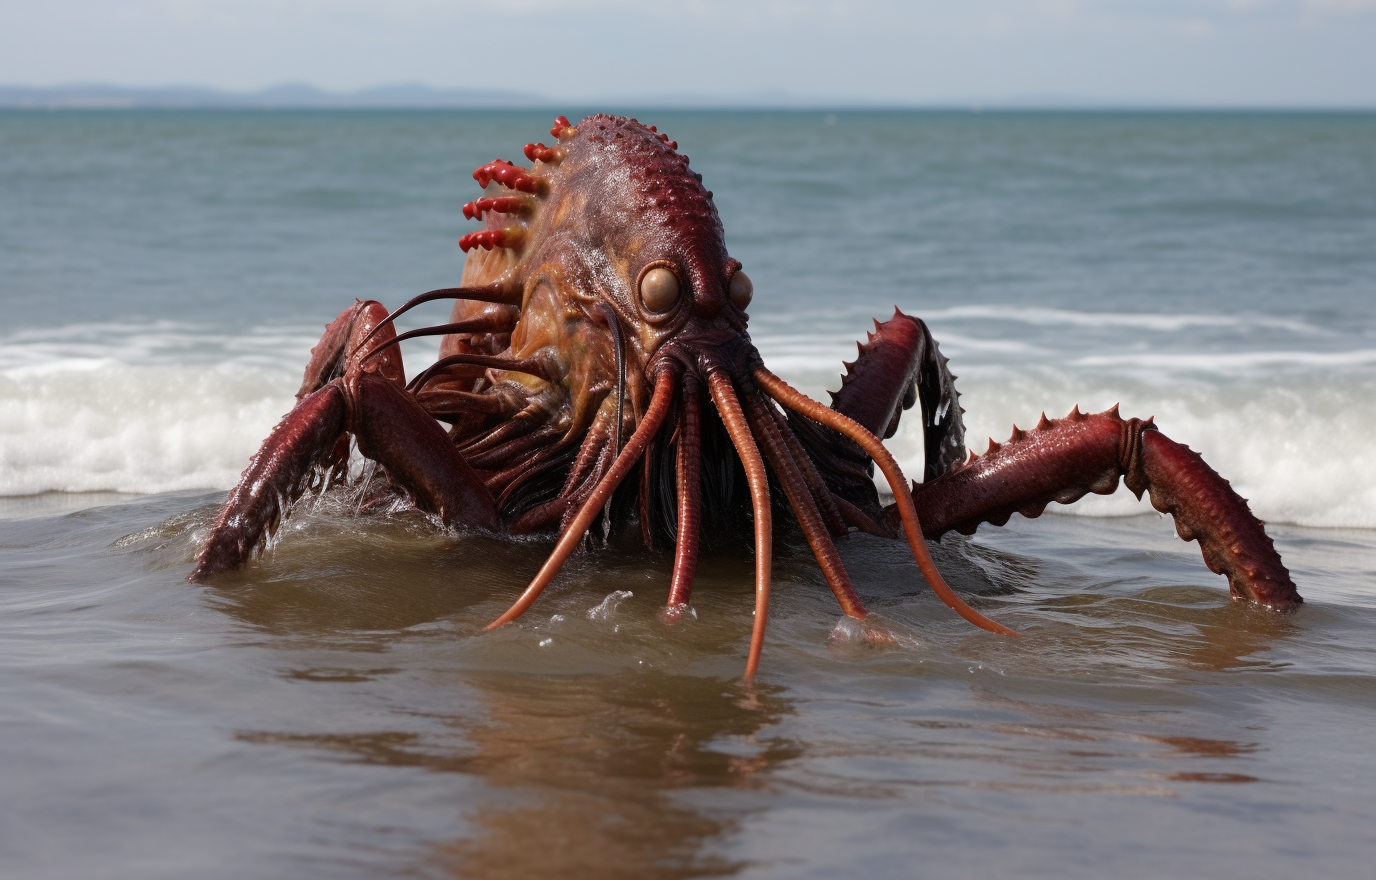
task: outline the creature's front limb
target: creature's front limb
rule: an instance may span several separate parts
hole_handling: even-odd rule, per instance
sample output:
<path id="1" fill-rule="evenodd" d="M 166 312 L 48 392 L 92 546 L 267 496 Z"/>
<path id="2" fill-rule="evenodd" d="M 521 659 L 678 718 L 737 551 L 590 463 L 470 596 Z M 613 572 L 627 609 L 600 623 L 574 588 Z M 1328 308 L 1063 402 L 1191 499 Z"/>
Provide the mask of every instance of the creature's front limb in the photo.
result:
<path id="1" fill-rule="evenodd" d="M 945 359 L 925 323 L 896 310 L 890 321 L 877 322 L 853 362 L 847 363 L 840 390 L 832 394 L 832 408 L 881 438 L 894 436 L 904 412 L 919 402 L 923 425 L 925 458 L 924 479 L 930 482 L 964 458 L 964 435 L 959 398 Z M 874 531 L 868 520 L 881 518 L 879 500 L 874 486 L 872 460 L 852 441 L 805 418 L 790 416 L 790 425 L 836 498 L 842 513 L 853 524 Z"/>
<path id="2" fill-rule="evenodd" d="M 495 502 L 472 467 L 463 459 L 440 426 L 402 386 L 404 379 L 399 351 L 394 346 L 369 359 L 366 354 L 395 335 L 390 325 L 374 332 L 387 313 L 377 302 L 356 303 L 328 326 L 308 365 L 297 405 L 270 434 L 230 494 L 188 580 L 197 581 L 239 567 L 260 548 L 304 491 L 347 463 L 349 434 L 356 436 L 362 454 L 384 466 L 390 478 L 413 497 L 418 508 L 440 517 L 446 524 L 496 529 L 499 525 Z M 358 345 L 371 334 L 367 347 Z"/>
<path id="3" fill-rule="evenodd" d="M 209 576 L 238 568 L 264 543 L 291 505 L 325 470 L 346 465 L 348 448 L 346 432 L 347 407 L 343 390 L 337 384 L 329 384 L 302 399 L 271 433 L 230 494 L 197 559 L 196 567 L 187 580 L 198 583 Z"/>
<path id="4" fill-rule="evenodd" d="M 971 535 L 982 521 L 1002 526 L 1015 511 L 1034 518 L 1052 501 L 1070 503 L 1088 493 L 1109 494 L 1116 489 L 1120 476 L 1137 496 L 1148 490 L 1155 509 L 1172 514 L 1180 537 L 1199 541 L 1205 562 L 1212 571 L 1227 576 L 1233 597 L 1280 609 L 1293 608 L 1303 601 L 1260 521 L 1253 516 L 1244 500 L 1196 453 L 1161 434 L 1149 420 L 1121 419 L 1116 409 L 1088 416 L 1075 410 L 1065 419 L 1043 421 L 1029 432 L 1016 429 L 1007 444 L 991 444 L 988 453 L 957 466 L 936 480 L 913 487 L 913 499 L 929 539 L 951 530 Z"/>

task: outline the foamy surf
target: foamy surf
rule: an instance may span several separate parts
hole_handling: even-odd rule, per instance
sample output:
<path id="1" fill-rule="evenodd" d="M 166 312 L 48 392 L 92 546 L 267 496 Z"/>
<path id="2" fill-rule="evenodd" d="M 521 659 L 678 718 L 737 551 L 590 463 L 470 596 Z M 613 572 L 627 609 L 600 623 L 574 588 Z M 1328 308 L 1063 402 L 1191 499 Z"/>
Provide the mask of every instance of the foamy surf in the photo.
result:
<path id="1" fill-rule="evenodd" d="M 1153 417 L 1164 432 L 1200 452 L 1244 496 L 1261 519 L 1310 526 L 1376 528 L 1376 453 L 1369 439 L 1376 434 L 1376 352 L 1362 333 L 1345 334 L 1299 321 L 1258 315 L 1212 315 L 1098 314 L 1039 308 L 967 306 L 916 311 L 928 322 L 959 379 L 969 447 L 982 454 L 990 438 L 1002 443 L 1015 425 L 1034 426 L 1042 412 L 1060 418 L 1077 405 L 1088 413 L 1120 404 L 1124 416 Z M 839 385 L 840 362 L 856 357 L 855 342 L 829 331 L 849 324 L 861 336 L 869 321 L 818 320 L 815 316 L 770 316 L 753 335 L 766 361 L 819 400 Z M 1091 516 L 1131 515 L 1152 510 L 1122 488 L 1111 497 L 1092 496 L 1052 511 Z M 922 474 L 922 430 L 916 419 L 905 419 L 888 444 L 907 474 Z M 808 332 L 807 325 L 826 327 L 827 333 Z"/>
<path id="2" fill-rule="evenodd" d="M 1376 432 L 1376 356 L 1371 351 L 1245 350 L 1171 354 L 1151 345 L 1109 353 L 1105 339 L 1087 341 L 1088 355 L 1005 336 L 982 337 L 965 320 L 990 316 L 969 307 L 928 314 L 959 377 L 970 447 L 982 452 L 989 437 L 1003 441 L 1014 423 L 1029 428 L 1043 411 L 1055 418 L 1076 405 L 1089 412 L 1120 404 L 1125 415 L 1154 416 L 1165 433 L 1197 450 L 1234 484 L 1264 520 L 1313 526 L 1376 528 L 1376 455 L 1368 439 Z M 228 335 L 203 326 L 162 322 L 149 325 L 87 324 L 11 334 L 0 341 L 0 496 L 55 492 L 154 493 L 189 489 L 225 489 L 233 485 L 262 440 L 290 406 L 318 326 L 259 329 Z M 813 325 L 847 328 L 824 334 L 796 332 L 794 321 L 761 321 L 753 337 L 769 365 L 816 398 L 837 387 L 841 360 L 855 357 L 848 324 L 833 318 Z M 1132 514 L 1151 510 L 1122 489 L 1110 498 L 1091 497 L 1056 511 L 1095 516 Z M 923 470 L 919 420 L 907 419 L 889 445 L 909 475 Z M 1150 316 L 1127 316 L 1140 331 L 1169 334 L 1177 324 Z M 1200 325 L 1240 328 L 1239 339 L 1256 327 L 1226 318 L 1194 317 Z M 1076 313 L 1022 309 L 1026 321 L 1062 317 L 1078 327 Z M 428 349 L 408 345 L 410 369 L 429 360 Z M 1124 323 L 1104 320 L 1110 331 Z"/>
<path id="3" fill-rule="evenodd" d="M 256 331 L 240 335 L 218 334 L 207 328 L 161 321 L 150 325 L 86 324 L 12 334 L 0 342 L 0 494 L 10 496 L 56 491 L 149 493 L 232 486 L 261 440 L 292 404 L 294 391 L 313 340 L 308 332 Z"/>

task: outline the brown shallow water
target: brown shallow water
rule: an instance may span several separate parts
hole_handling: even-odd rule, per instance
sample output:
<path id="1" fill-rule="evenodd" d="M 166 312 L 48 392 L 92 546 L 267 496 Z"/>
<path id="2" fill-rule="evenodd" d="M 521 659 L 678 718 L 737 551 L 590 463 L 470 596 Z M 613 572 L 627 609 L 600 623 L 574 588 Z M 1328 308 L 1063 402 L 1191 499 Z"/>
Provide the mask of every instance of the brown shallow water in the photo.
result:
<path id="1" fill-rule="evenodd" d="M 6 877 L 567 877 L 1050 876 L 1362 876 L 1376 845 L 1376 770 L 1370 757 L 1376 706 L 1376 537 L 1371 532 L 1272 528 L 1309 602 L 1285 617 L 1227 602 L 1225 587 L 1161 518 L 1021 520 L 934 547 L 939 566 L 977 608 L 1023 633 L 1014 641 L 971 629 L 932 598 L 901 545 L 854 535 L 842 551 L 887 647 L 844 624 L 801 540 L 780 534 L 768 645 L 757 685 L 741 684 L 751 611 L 749 550 L 726 546 L 708 554 L 699 573 L 694 619 L 671 625 L 660 614 L 670 560 L 628 544 L 579 555 L 525 619 L 490 635 L 479 632 L 523 588 L 548 546 L 438 533 L 413 513 L 357 518 L 328 505 L 293 519 L 278 545 L 251 569 L 204 587 L 183 583 L 194 545 L 221 495 L 8 498 L 0 510 L 0 848 Z"/>

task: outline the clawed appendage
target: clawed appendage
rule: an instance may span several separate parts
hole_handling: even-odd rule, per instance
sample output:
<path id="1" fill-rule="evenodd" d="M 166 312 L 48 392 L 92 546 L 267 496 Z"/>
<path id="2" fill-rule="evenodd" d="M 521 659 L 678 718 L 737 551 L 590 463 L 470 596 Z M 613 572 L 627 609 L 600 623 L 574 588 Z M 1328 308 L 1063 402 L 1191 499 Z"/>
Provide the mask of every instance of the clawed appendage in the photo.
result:
<path id="1" fill-rule="evenodd" d="M 406 389 L 401 358 L 386 311 L 378 302 L 356 302 L 331 323 L 313 352 L 294 406 L 266 439 L 226 501 L 188 579 L 194 583 L 241 566 L 262 548 L 298 499 L 310 488 L 332 479 L 347 468 L 351 434 L 364 456 L 381 464 L 396 487 L 410 495 L 418 508 L 449 523 L 496 530 L 498 524 L 493 498 L 435 420 Z"/>
<path id="2" fill-rule="evenodd" d="M 1090 416 L 1075 409 L 1064 419 L 1047 419 L 1044 413 L 1036 427 L 1026 431 L 1016 429 L 1003 445 L 991 441 L 987 452 L 954 466 L 933 481 L 911 487 L 928 539 L 952 530 L 971 535 L 982 522 L 1002 526 L 1014 512 L 1036 518 L 1051 501 L 1068 504 L 1089 493 L 1112 494 L 1121 479 L 1138 498 L 1147 491 L 1155 509 L 1172 516 L 1181 539 L 1198 541 L 1209 570 L 1227 576 L 1233 597 L 1277 609 L 1293 609 L 1303 601 L 1265 530 L 1240 496 L 1197 453 L 1161 434 L 1151 420 L 1123 419 L 1116 408 Z"/>
<path id="3" fill-rule="evenodd" d="M 756 605 L 745 675 L 754 675 L 763 646 L 770 594 L 774 511 L 801 529 L 844 615 L 862 620 L 867 614 L 835 543 L 853 529 L 906 541 L 927 583 L 961 617 L 993 633 L 1013 632 L 970 608 L 945 584 L 927 552 L 926 539 L 1006 521 L 1015 512 L 1037 517 L 1048 503 L 1113 491 L 1120 480 L 1174 518 L 1181 537 L 1198 540 L 1208 567 L 1227 576 L 1234 596 L 1282 610 L 1302 601 L 1264 530 L 1232 488 L 1195 454 L 1143 421 L 1106 413 L 1047 420 L 968 460 L 955 378 L 924 322 L 897 312 L 868 335 L 828 406 L 809 399 L 770 372 L 746 332 L 754 285 L 727 251 L 713 197 L 668 136 L 634 120 L 596 114 L 576 124 L 560 116 L 550 130 L 558 145 L 527 144 L 528 168 L 494 160 L 473 172 L 485 194 L 463 210 L 484 227 L 459 239 L 467 255 L 460 286 L 421 293 L 390 314 L 376 302 L 357 302 L 330 324 L 312 354 L 295 407 L 275 428 L 230 494 L 189 578 L 198 581 L 247 563 L 305 491 L 329 482 L 346 467 L 351 441 L 384 471 L 389 487 L 447 526 L 558 536 L 555 548 L 521 596 L 491 626 L 511 622 L 531 606 L 587 535 L 637 525 L 647 548 L 675 547 L 667 604 L 688 607 L 702 535 L 754 533 Z M 914 407 L 924 432 L 925 480 L 912 488 L 882 443 Z M 442 336 L 439 360 L 407 381 L 397 342 L 419 335 Z M 450 321 L 397 335 L 392 321 L 417 305 L 452 300 Z M 879 503 L 876 469 L 895 496 L 888 508 Z"/>
<path id="4" fill-rule="evenodd" d="M 853 363 L 847 364 L 841 390 L 833 395 L 833 408 L 853 418 L 872 435 L 892 436 L 904 411 L 919 403 L 927 462 L 923 482 L 909 487 L 915 513 L 926 539 L 936 539 L 951 530 L 971 535 L 980 524 L 1004 525 L 1014 512 L 1036 518 L 1051 501 L 1068 504 L 1089 493 L 1111 494 L 1122 480 L 1140 498 L 1147 491 L 1156 510 L 1172 515 L 1181 538 L 1198 541 L 1208 568 L 1227 577 L 1233 597 L 1280 610 L 1296 608 L 1303 601 L 1263 526 L 1240 496 L 1192 450 L 1167 438 L 1149 419 L 1123 419 L 1116 408 L 1090 416 L 1075 409 L 1064 419 L 1042 418 L 1032 430 L 1014 429 L 1005 444 L 992 442 L 984 455 L 966 454 L 959 396 L 944 358 L 924 322 L 896 311 L 890 320 L 875 325 Z M 906 529 L 903 498 L 882 509 L 869 477 L 883 450 L 862 449 L 835 433 L 818 430 L 819 420 L 795 420 L 795 430 L 821 468 L 850 526 L 896 537 Z"/>

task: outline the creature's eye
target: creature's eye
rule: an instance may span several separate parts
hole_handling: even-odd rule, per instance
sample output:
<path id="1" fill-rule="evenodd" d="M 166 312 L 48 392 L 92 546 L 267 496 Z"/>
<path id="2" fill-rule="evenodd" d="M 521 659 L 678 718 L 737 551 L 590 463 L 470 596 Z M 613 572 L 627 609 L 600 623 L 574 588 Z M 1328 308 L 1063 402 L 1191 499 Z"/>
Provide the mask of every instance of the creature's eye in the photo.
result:
<path id="1" fill-rule="evenodd" d="M 651 269 L 642 276 L 640 283 L 640 296 L 646 308 L 652 312 L 663 312 L 672 307 L 678 300 L 680 293 L 680 283 L 674 272 L 666 267 L 660 266 Z"/>
<path id="2" fill-rule="evenodd" d="M 729 296 L 733 304 L 741 311 L 745 311 L 751 302 L 753 295 L 753 284 L 747 275 L 743 271 L 738 271 L 733 274 L 729 286 Z"/>

